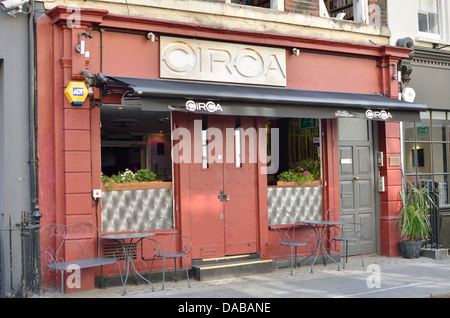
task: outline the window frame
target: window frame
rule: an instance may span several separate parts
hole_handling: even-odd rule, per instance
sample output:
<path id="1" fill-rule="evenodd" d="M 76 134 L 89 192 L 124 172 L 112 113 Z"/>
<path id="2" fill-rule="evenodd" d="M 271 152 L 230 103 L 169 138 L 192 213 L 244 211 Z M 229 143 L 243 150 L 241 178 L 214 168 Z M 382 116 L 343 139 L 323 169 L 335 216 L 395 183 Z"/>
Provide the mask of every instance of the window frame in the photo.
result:
<path id="1" fill-rule="evenodd" d="M 405 161 L 403 169 L 406 180 L 414 181 L 412 182 L 419 186 L 421 181 L 426 183 L 430 181 L 436 182 L 441 178 L 447 179 L 447 191 L 446 195 L 442 192 L 440 194 L 442 198 L 441 206 L 450 207 L 450 193 L 449 189 L 450 177 L 450 162 L 449 158 L 450 144 L 450 112 L 443 110 L 435 110 L 423 112 L 427 121 L 428 122 L 423 121 L 412 123 L 413 134 L 412 135 L 412 139 L 405 140 L 406 131 L 403 125 L 403 148 L 404 150 L 403 157 Z M 430 153 L 427 160 L 430 160 L 430 172 L 419 171 L 421 167 L 417 164 L 418 162 L 417 151 L 412 153 L 416 156 L 415 160 L 416 164 L 411 166 L 411 170 L 407 170 L 407 165 L 406 160 L 408 157 L 410 149 L 421 149 L 422 146 L 426 146 Z M 441 113 L 442 111 L 446 114 L 444 123 L 446 140 L 434 140 L 433 135 L 433 113 Z M 429 132 L 429 139 L 425 140 L 419 139 L 418 132 L 418 127 L 425 127 L 428 125 Z M 435 157 L 441 152 L 434 151 L 436 145 L 445 147 L 445 153 L 442 152 L 443 157 L 439 158 Z M 436 171 L 436 166 L 435 159 L 442 160 L 445 165 L 442 169 Z M 442 188 L 439 184 L 440 190 L 445 190 L 444 183 L 442 183 Z M 410 125 L 407 129 L 411 129 Z"/>
<path id="2" fill-rule="evenodd" d="M 420 38 L 426 40 L 445 40 L 445 27 L 443 19 L 444 11 L 444 5 L 442 0 L 435 0 L 437 5 L 438 25 L 438 29 L 439 27 L 438 33 L 433 33 L 429 31 L 429 17 L 430 11 L 426 11 L 420 10 L 419 3 L 417 1 L 418 6 L 417 7 L 417 31 Z M 427 31 L 421 31 L 419 24 L 419 14 L 423 14 L 426 13 L 427 17 Z"/>
<path id="3" fill-rule="evenodd" d="M 239 4 L 240 3 L 234 3 L 230 2 L 233 0 L 226 0 L 226 4 L 237 5 L 249 7 L 260 8 L 267 9 L 271 10 L 284 11 L 284 0 L 270 0 L 270 8 L 265 8 L 256 6 Z"/>
<path id="4" fill-rule="evenodd" d="M 352 0 L 353 12 L 353 20 L 345 20 L 347 21 L 351 21 L 359 23 L 369 24 L 369 7 L 368 0 Z M 331 18 L 336 19 L 330 16 L 328 9 L 329 3 L 325 0 L 319 0 L 319 8 L 321 17 Z M 348 17 L 344 16 L 343 18 L 344 20 Z"/>

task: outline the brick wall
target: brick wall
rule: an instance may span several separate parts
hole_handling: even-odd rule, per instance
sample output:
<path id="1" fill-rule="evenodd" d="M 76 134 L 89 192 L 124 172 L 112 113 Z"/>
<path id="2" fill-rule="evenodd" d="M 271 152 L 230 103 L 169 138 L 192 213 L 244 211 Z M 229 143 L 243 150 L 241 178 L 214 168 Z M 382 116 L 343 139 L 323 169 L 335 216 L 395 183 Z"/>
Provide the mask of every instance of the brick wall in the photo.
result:
<path id="1" fill-rule="evenodd" d="M 285 0 L 285 12 L 290 12 L 303 14 L 308 15 L 319 16 L 319 0 Z"/>

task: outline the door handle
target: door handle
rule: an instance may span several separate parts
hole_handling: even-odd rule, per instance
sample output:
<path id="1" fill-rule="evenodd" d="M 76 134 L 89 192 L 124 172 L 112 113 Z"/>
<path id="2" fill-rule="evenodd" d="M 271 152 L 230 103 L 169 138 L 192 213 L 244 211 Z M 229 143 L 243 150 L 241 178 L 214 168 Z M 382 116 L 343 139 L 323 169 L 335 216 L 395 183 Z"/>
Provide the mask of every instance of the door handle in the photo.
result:
<path id="1" fill-rule="evenodd" d="M 359 180 L 359 178 L 360 177 L 356 176 L 355 175 L 354 180 Z"/>
<path id="2" fill-rule="evenodd" d="M 230 195 L 228 194 L 226 194 L 222 191 L 220 191 L 220 195 L 219 193 L 218 197 L 222 203 L 223 202 L 225 198 L 226 201 L 230 201 Z"/>

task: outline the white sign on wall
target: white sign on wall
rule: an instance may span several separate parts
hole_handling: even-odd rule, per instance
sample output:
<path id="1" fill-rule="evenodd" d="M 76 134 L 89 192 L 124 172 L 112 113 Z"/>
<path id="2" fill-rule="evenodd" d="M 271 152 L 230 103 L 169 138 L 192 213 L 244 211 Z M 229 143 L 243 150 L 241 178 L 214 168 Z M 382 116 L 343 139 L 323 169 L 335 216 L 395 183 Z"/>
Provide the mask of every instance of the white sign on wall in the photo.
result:
<path id="1" fill-rule="evenodd" d="M 209 81 L 248 84 L 255 84 L 279 86 L 286 86 L 286 50 L 275 48 L 256 46 L 250 46 L 239 44 L 169 37 L 161 37 L 160 48 L 160 77 L 164 78 Z"/>

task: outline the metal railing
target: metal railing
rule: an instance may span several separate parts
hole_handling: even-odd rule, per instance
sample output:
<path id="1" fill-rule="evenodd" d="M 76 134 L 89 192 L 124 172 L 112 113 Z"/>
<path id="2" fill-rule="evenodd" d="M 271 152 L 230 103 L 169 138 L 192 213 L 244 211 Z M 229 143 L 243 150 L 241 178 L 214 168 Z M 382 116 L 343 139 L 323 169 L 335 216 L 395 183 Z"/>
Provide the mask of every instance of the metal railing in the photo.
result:
<path id="1" fill-rule="evenodd" d="M 430 238 L 431 242 L 431 248 L 440 248 L 440 222 L 441 216 L 440 218 L 439 197 L 439 182 L 434 182 L 429 190 L 429 193 L 433 203 L 430 204 L 430 211 L 429 209 L 430 214 L 431 232 Z"/>
<path id="2" fill-rule="evenodd" d="M 39 240 L 40 218 L 39 208 L 34 211 L 22 212 L 20 223 L 13 224 L 11 214 L 7 219 L 5 225 L 5 215 L 1 213 L 0 242 L 0 298 L 15 297 L 28 297 L 35 294 L 40 294 L 41 286 L 40 242 Z M 17 248 L 17 242 L 20 242 L 20 248 Z"/>

